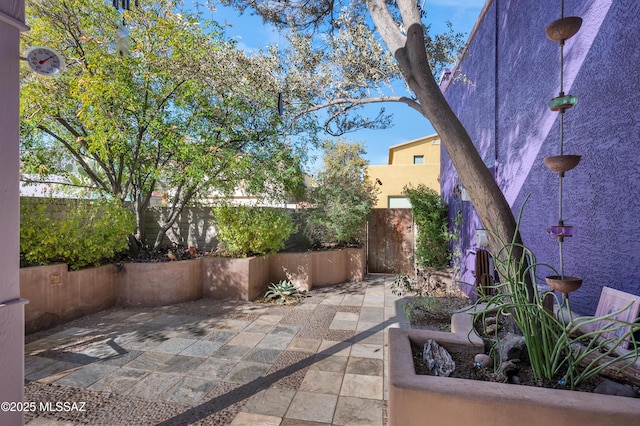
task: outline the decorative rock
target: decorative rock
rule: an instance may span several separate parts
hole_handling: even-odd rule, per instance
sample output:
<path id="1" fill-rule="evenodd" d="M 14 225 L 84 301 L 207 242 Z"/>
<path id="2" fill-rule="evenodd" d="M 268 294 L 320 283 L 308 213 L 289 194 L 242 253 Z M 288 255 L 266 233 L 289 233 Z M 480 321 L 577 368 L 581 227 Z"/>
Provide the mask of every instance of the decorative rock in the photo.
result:
<path id="1" fill-rule="evenodd" d="M 474 365 L 479 368 L 485 368 L 491 365 L 492 363 L 492 358 L 485 354 L 476 354 L 474 358 Z"/>
<path id="2" fill-rule="evenodd" d="M 430 339 L 424 344 L 423 354 L 423 358 L 431 375 L 446 377 L 450 375 L 455 369 L 455 363 L 451 356 L 446 349 L 437 344 L 434 340 Z"/>
<path id="3" fill-rule="evenodd" d="M 610 380 L 605 379 L 594 389 L 594 393 L 597 393 L 610 395 L 628 397 L 636 398 L 638 396 L 634 390 L 627 386 Z"/>
<path id="4" fill-rule="evenodd" d="M 507 333 L 504 337 L 500 342 L 500 352 L 502 361 L 516 358 L 521 359 L 526 359 L 526 346 L 524 337 L 522 336 L 511 333 Z"/>
<path id="5" fill-rule="evenodd" d="M 497 318 L 493 316 L 489 316 L 491 317 L 486 317 L 484 320 L 484 324 L 487 325 L 496 324 L 497 320 Z"/>
<path id="6" fill-rule="evenodd" d="M 497 329 L 497 325 L 495 324 L 490 324 L 485 327 L 485 332 L 487 335 L 491 335 L 495 333 Z"/>
<path id="7" fill-rule="evenodd" d="M 513 361 L 509 360 L 504 362 L 503 362 L 500 367 L 500 371 L 503 372 L 509 376 L 514 374 L 518 371 L 518 367 L 517 366 Z"/>

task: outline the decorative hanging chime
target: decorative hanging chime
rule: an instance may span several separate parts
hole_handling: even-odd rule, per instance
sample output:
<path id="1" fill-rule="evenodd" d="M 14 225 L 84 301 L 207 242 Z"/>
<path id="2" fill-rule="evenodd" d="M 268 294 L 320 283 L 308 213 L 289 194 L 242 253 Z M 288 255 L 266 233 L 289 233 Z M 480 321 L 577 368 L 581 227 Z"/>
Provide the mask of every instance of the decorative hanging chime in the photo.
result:
<path id="1" fill-rule="evenodd" d="M 118 32 L 116 33 L 115 40 L 118 52 L 120 56 L 127 56 L 130 51 L 130 42 L 129 31 L 126 26 L 126 22 L 123 16 L 122 23 L 118 27 Z M 112 4 L 116 11 L 123 10 L 130 10 L 131 0 L 112 0 Z M 134 4 L 136 7 L 140 6 L 138 0 L 134 0 Z"/>
<path id="2" fill-rule="evenodd" d="M 569 17 L 564 17 L 564 0 L 561 0 L 561 18 L 553 22 L 546 27 L 546 35 L 552 41 L 559 43 L 560 49 L 560 93 L 548 103 L 550 110 L 559 113 L 559 155 L 546 157 L 544 159 L 545 166 L 559 175 L 559 194 L 558 198 L 559 208 L 559 219 L 557 225 L 549 226 L 546 230 L 548 234 L 558 239 L 559 249 L 560 275 L 546 277 L 547 284 L 554 290 L 563 294 L 563 299 L 568 300 L 568 294 L 579 289 L 582 283 L 582 279 L 577 277 L 565 276 L 564 269 L 563 247 L 564 239 L 575 235 L 576 229 L 572 226 L 565 225 L 563 217 L 563 179 L 566 172 L 576 167 L 580 161 L 581 155 L 564 155 L 564 115 L 566 111 L 577 103 L 577 97 L 564 93 L 564 47 L 565 41 L 577 33 L 582 23 L 582 18 L 573 16 Z"/>
<path id="3" fill-rule="evenodd" d="M 117 10 L 121 9 L 120 8 L 128 10 L 130 10 L 130 5 L 131 1 L 129 0 L 112 0 L 112 4 L 115 9 Z M 138 8 L 139 4 L 138 0 L 134 0 L 134 5 Z"/>

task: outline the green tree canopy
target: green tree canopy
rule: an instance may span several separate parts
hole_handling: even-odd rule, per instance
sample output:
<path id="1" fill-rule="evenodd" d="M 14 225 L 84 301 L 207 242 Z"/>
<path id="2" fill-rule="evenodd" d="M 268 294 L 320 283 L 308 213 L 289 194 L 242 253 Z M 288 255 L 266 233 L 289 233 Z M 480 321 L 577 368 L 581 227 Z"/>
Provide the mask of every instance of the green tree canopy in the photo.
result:
<path id="1" fill-rule="evenodd" d="M 310 211 L 306 233 L 314 243 L 363 244 L 367 216 L 377 201 L 377 192 L 374 184 L 370 182 L 366 173 L 367 161 L 362 157 L 365 153 L 363 145 L 356 143 L 349 143 L 342 140 L 324 142 L 323 168 L 315 177 L 313 186 L 309 190 L 308 198 L 312 206 Z"/>
<path id="2" fill-rule="evenodd" d="M 26 14 L 32 30 L 23 36 L 23 49 L 41 45 L 54 48 L 66 58 L 67 68 L 62 74 L 54 78 L 41 77 L 22 68 L 22 172 L 26 180 L 41 182 L 61 181 L 64 185 L 78 187 L 131 202 L 136 215 L 138 240 L 144 241 L 144 213 L 154 191 L 167 192 L 170 210 L 153 245 L 157 247 L 186 204 L 215 190 L 217 194 L 227 194 L 241 187 L 246 193 L 282 197 L 299 188 L 302 182 L 303 137 L 293 142 L 286 136 L 304 129 L 314 133 L 313 126 L 302 127 L 311 121 L 300 120 L 297 128 L 278 114 L 279 81 L 273 71 L 278 65 L 277 57 L 261 52 L 248 56 L 225 38 L 221 27 L 179 7 L 176 1 L 166 0 L 144 2 L 129 11 L 118 12 L 106 2 L 91 0 L 28 0 Z M 128 55 L 120 53 L 115 34 L 128 30 L 130 42 Z"/>

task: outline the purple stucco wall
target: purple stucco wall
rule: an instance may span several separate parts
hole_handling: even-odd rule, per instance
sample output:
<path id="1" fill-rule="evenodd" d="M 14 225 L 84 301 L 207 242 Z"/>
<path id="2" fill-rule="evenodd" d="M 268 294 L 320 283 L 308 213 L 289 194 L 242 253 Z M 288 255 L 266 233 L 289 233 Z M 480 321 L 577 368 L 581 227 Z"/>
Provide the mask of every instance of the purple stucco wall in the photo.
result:
<path id="1" fill-rule="evenodd" d="M 604 0 L 596 2 L 568 1 L 565 6 L 565 16 L 581 16 L 584 22 L 578 34 L 565 43 L 565 92 L 578 96 L 578 104 L 565 114 L 565 154 L 582 154 L 582 160 L 576 169 L 567 172 L 564 182 L 564 223 L 578 227 L 578 234 L 564 243 L 565 274 L 584 278 L 582 288 L 571 295 L 572 306 L 577 312 L 594 314 L 603 285 L 640 295 L 640 225 L 640 73 L 640 50 L 637 45 L 640 34 L 640 2 L 632 0 Z M 543 165 L 544 156 L 559 154 L 558 113 L 548 111 L 547 102 L 559 93 L 559 46 L 546 38 L 544 26 L 560 17 L 560 2 L 556 0 L 529 2 L 494 0 L 487 8 L 484 18 L 470 41 L 468 50 L 458 69 L 467 78 L 455 80 L 446 90 L 446 97 L 467 129 L 516 214 L 528 195 L 521 228 L 524 243 L 533 249 L 539 261 L 559 268 L 558 241 L 547 235 L 544 229 L 558 221 L 558 176 Z M 473 283 L 473 234 L 480 223 L 468 202 L 452 199 L 452 188 L 458 178 L 446 153 L 443 149 L 441 178 L 443 195 L 450 204 L 451 214 L 462 209 L 465 221 L 461 244 L 462 280 Z M 543 277 L 550 271 L 540 270 Z"/>

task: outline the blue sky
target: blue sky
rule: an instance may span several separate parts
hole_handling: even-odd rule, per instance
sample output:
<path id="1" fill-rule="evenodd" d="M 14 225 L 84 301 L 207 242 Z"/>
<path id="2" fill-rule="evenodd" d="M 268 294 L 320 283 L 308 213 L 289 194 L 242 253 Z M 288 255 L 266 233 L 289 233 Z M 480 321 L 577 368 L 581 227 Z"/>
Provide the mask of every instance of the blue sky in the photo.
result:
<path id="1" fill-rule="evenodd" d="M 343 138 L 350 141 L 364 143 L 367 151 L 366 157 L 371 164 L 386 164 L 388 159 L 388 147 L 435 133 L 430 123 L 421 115 L 405 105 L 390 103 L 384 105 L 387 112 L 393 114 L 393 125 L 387 129 L 379 130 L 364 130 L 347 134 Z M 248 51 L 256 48 L 279 43 L 281 39 L 273 28 L 263 23 L 260 17 L 254 16 L 247 13 L 241 16 L 235 10 L 221 6 L 217 6 L 217 11 L 209 16 L 214 20 L 223 25 L 228 36 L 236 38 L 241 48 Z M 445 24 L 447 20 L 452 22 L 454 31 L 464 33 L 468 37 L 485 3 L 485 0 L 418 0 L 424 1 L 428 20 L 431 24 L 433 33 L 439 33 L 446 30 Z M 185 5 L 189 7 L 197 2 L 203 5 L 199 10 L 208 12 L 206 5 L 206 0 L 186 0 Z M 374 108 L 374 115 L 381 105 Z"/>

